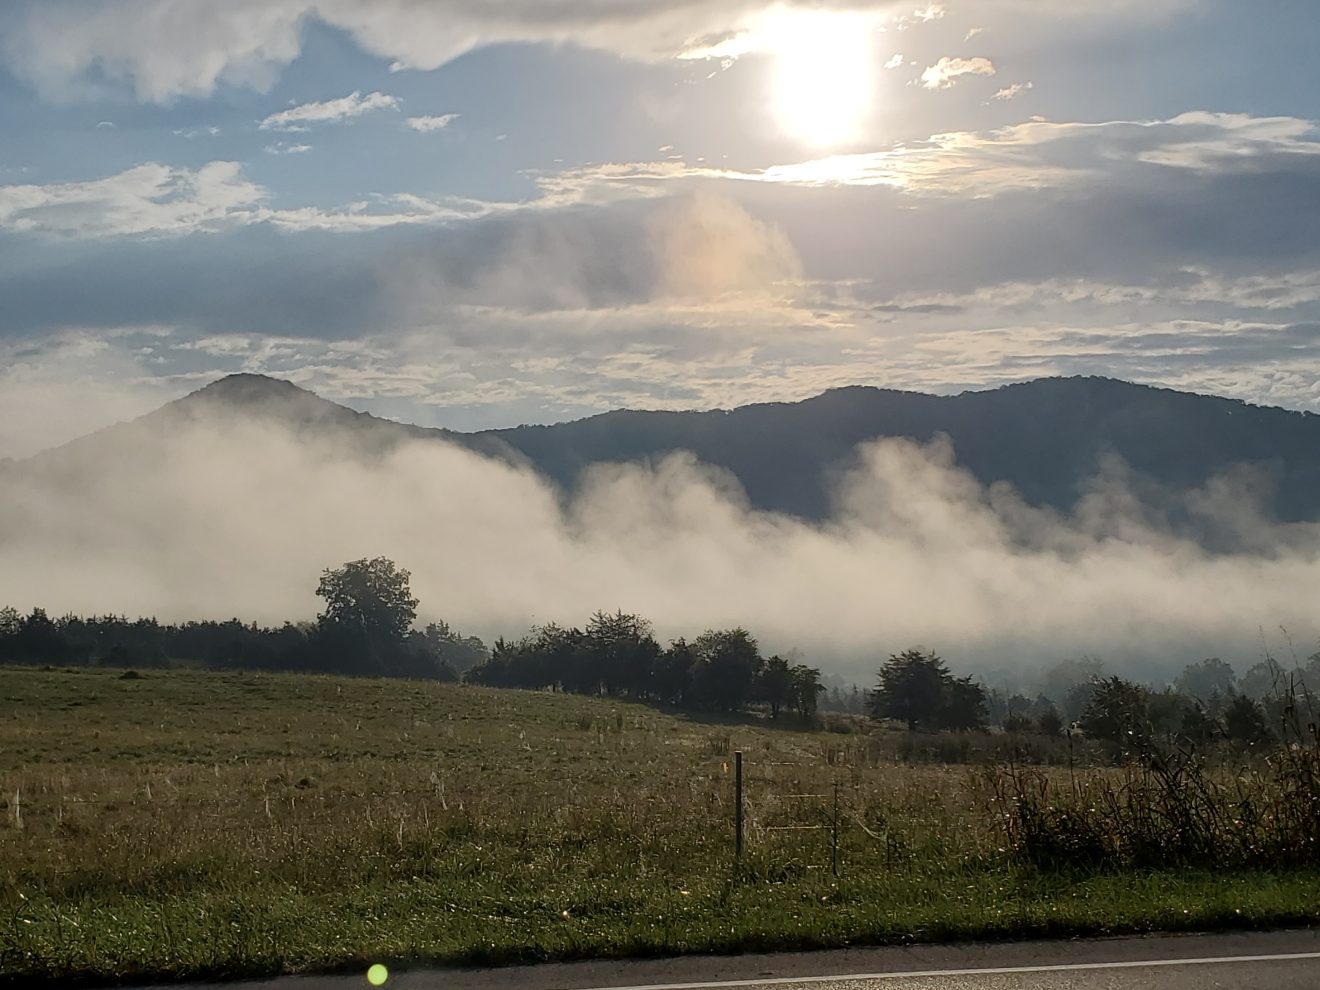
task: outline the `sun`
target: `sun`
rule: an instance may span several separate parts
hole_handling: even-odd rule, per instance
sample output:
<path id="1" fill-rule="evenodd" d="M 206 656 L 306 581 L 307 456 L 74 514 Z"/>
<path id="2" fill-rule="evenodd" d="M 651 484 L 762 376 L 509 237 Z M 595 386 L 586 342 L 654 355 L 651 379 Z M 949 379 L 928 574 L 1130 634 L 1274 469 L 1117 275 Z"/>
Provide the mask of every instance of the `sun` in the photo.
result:
<path id="1" fill-rule="evenodd" d="M 860 14 L 813 11 L 780 12 L 766 29 L 768 46 L 776 55 L 773 102 L 775 114 L 782 128 L 799 141 L 817 147 L 837 146 L 856 139 L 871 109 L 876 83 L 875 51 L 872 20 Z"/>

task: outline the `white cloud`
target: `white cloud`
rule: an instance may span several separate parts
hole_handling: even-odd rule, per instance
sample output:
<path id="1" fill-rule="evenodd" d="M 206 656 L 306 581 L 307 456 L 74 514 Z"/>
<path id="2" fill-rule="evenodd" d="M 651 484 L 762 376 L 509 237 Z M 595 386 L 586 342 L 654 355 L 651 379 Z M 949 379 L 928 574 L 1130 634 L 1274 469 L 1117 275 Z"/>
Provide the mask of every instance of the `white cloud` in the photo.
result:
<path id="1" fill-rule="evenodd" d="M 312 151 L 312 146 L 308 144 L 289 144 L 282 142 L 278 142 L 267 146 L 263 149 L 267 154 L 276 155 L 289 155 L 306 153 Z"/>
<path id="2" fill-rule="evenodd" d="M 216 137 L 221 133 L 221 129 L 217 126 L 208 126 L 188 129 L 176 129 L 171 132 L 176 136 L 183 137 L 190 140 L 202 136 Z"/>
<path id="3" fill-rule="evenodd" d="M 1120 174 L 1123 168 L 1153 166 L 1207 173 L 1231 173 L 1261 167 L 1267 156 L 1320 156 L 1316 123 L 1292 117 L 1260 118 L 1247 115 L 1194 112 L 1161 121 L 1055 122 L 1040 118 L 990 131 L 960 131 L 933 135 L 928 140 L 877 151 L 838 155 L 747 171 L 688 165 L 678 161 L 609 163 L 536 176 L 547 204 L 597 203 L 665 195 L 664 186 L 673 182 L 724 180 L 804 186 L 885 186 L 918 194 L 988 197 L 1014 190 L 1058 187 Z"/>
<path id="4" fill-rule="evenodd" d="M 364 96 L 357 90 L 347 96 L 333 100 L 304 103 L 270 115 L 259 124 L 262 130 L 272 129 L 298 131 L 312 124 L 337 122 L 354 118 L 378 110 L 398 110 L 400 101 L 395 97 L 377 91 Z"/>
<path id="5" fill-rule="evenodd" d="M 225 224 L 236 211 L 251 210 L 265 200 L 266 191 L 245 178 L 238 162 L 213 162 L 194 170 L 147 163 L 103 179 L 46 185 L 0 185 L 0 228 L 83 237 L 96 237 L 127 234 L 162 235 L 215 228 Z"/>
<path id="6" fill-rule="evenodd" d="M 1006 101 L 1014 99 L 1023 92 L 1034 88 L 1032 82 L 1029 81 L 1024 83 L 1014 83 L 997 91 L 993 94 L 992 99 L 999 101 Z"/>
<path id="7" fill-rule="evenodd" d="M 212 162 L 195 170 L 147 163 L 101 179 L 45 185 L 0 185 L 0 229 L 67 237 L 92 238 L 123 236 L 157 237 L 226 229 L 263 222 L 290 231 L 323 230 L 367 230 L 405 224 L 436 223 L 483 217 L 503 208 L 496 204 L 458 198 L 432 199 L 407 194 L 379 197 L 334 209 L 311 207 L 278 210 L 267 205 L 269 191 L 245 177 L 239 162 Z M 306 146 L 270 145 L 271 153 L 300 153 Z"/>
<path id="8" fill-rule="evenodd" d="M 931 89 L 946 89 L 952 87 L 961 76 L 970 75 L 992 76 L 996 74 L 996 68 L 989 58 L 975 57 L 968 59 L 947 56 L 940 58 L 935 65 L 927 67 L 921 75 L 921 81 L 924 88 Z"/>
<path id="9" fill-rule="evenodd" d="M 407 126 L 416 131 L 424 133 L 445 129 L 461 116 L 455 112 L 443 115 L 410 117 L 406 119 Z"/>
<path id="10" fill-rule="evenodd" d="M 1016 190 L 1058 187 L 1110 177 L 1118 182 L 1129 168 L 1157 168 L 1230 175 L 1260 168 L 1273 155 L 1303 159 L 1320 154 L 1314 123 L 1296 118 L 1194 112 L 1163 121 L 1055 122 L 1039 118 L 993 131 L 940 133 L 921 143 L 741 171 L 675 161 L 612 163 L 534 175 L 541 195 L 525 202 L 498 203 L 458 198 L 432 199 L 406 194 L 379 197 L 337 208 L 271 208 L 265 188 L 246 178 L 237 162 L 213 162 L 195 170 L 148 163 L 105 178 L 73 183 L 0 185 L 0 228 L 69 236 L 163 235 L 265 222 L 288 230 L 366 230 L 395 225 L 469 220 L 502 213 L 663 197 L 674 191 L 673 183 L 763 183 L 810 187 L 885 186 L 912 194 L 985 198 Z M 285 154 L 300 151 L 304 146 L 271 145 Z"/>
<path id="11" fill-rule="evenodd" d="M 72 330 L 34 342 L 0 342 L 0 457 L 24 457 L 117 422 L 141 415 L 175 395 L 169 384 L 154 377 L 137 357 L 102 333 Z M 168 335 L 169 328 L 149 328 L 143 333 L 148 336 Z"/>
<path id="12" fill-rule="evenodd" d="M 904 57 L 902 54 L 896 53 L 884 63 L 884 68 L 890 70 L 900 68 L 904 63 Z"/>
<path id="13" fill-rule="evenodd" d="M 48 97 L 66 99 L 102 94 L 107 85 L 128 85 L 141 100 L 166 103 L 180 96 L 207 96 L 221 84 L 267 90 L 301 50 L 305 24 L 314 19 L 346 32 L 366 51 L 390 61 L 396 68 L 433 69 L 483 45 L 516 42 L 573 44 L 637 59 L 660 60 L 699 50 L 712 57 L 733 57 L 749 49 L 749 34 L 770 15 L 785 9 L 839 9 L 914 24 L 937 18 L 943 9 L 935 3 L 914 12 L 909 0 L 829 0 L 811 3 L 773 3 L 768 0 L 678 0 L 660 5 L 652 0 L 613 0 L 606 15 L 599 4 L 537 0 L 355 0 L 249 0 L 188 4 L 185 13 L 177 0 L 9 0 L 0 11 L 0 53 L 13 71 Z M 999 35 L 1014 37 L 1013 23 L 1037 26 L 1054 21 L 1074 28 L 1079 18 L 1101 21 L 1160 17 L 1185 7 L 1190 0 L 1076 0 L 1055 4 L 1018 0 L 1003 3 Z"/>

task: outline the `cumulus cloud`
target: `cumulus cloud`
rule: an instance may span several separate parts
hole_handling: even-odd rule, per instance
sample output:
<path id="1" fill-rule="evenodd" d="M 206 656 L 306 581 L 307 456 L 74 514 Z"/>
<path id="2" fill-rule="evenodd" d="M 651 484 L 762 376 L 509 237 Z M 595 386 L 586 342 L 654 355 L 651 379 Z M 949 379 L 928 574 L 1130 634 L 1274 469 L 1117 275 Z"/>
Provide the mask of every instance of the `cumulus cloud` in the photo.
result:
<path id="1" fill-rule="evenodd" d="M 309 125 L 345 121 L 377 110 L 397 110 L 400 104 L 396 97 L 376 91 L 363 96 L 358 90 L 344 97 L 325 101 L 308 102 L 271 114 L 261 121 L 260 128 L 264 130 L 286 130 L 295 131 L 306 130 Z"/>
<path id="2" fill-rule="evenodd" d="M 982 57 L 975 57 L 968 59 L 947 56 L 939 59 L 936 64 L 928 67 L 922 72 L 921 81 L 924 88 L 933 90 L 951 88 L 962 76 L 971 75 L 992 76 L 996 74 L 996 68 L 990 59 Z"/>
<path id="3" fill-rule="evenodd" d="M 406 120 L 407 126 L 416 131 L 424 133 L 445 129 L 461 116 L 455 112 L 443 115 L 410 117 Z"/>
<path id="4" fill-rule="evenodd" d="M 985 490 L 960 468 L 949 445 L 885 441 L 864 446 L 838 486 L 836 514 L 821 526 L 749 509 L 733 480 L 680 453 L 652 466 L 599 466 L 568 499 L 529 472 L 438 443 L 410 442 L 385 451 L 273 428 L 230 415 L 223 424 L 205 417 L 160 432 L 149 454 L 108 436 L 84 450 L 0 473 L 0 601 L 61 611 L 147 613 L 165 618 L 245 616 L 266 621 L 312 617 L 320 569 L 367 555 L 386 554 L 411 570 L 423 620 L 441 618 L 487 636 L 519 632 L 535 621 L 581 622 L 596 608 L 624 608 L 652 616 L 663 636 L 690 635 L 708 627 L 746 624 L 770 651 L 800 646 L 814 662 L 867 677 L 877 656 L 923 642 L 961 665 L 1027 664 L 1085 652 L 1160 665 L 1210 654 L 1243 659 L 1258 649 L 1258 629 L 1285 625 L 1301 643 L 1316 635 L 1312 590 L 1320 576 L 1320 533 L 1312 526 L 1274 527 L 1255 510 L 1249 481 L 1225 478 L 1186 499 L 1186 509 L 1248 541 L 1233 554 L 1213 554 L 1163 528 L 1120 465 L 1104 466 L 1070 515 L 1032 509 L 1003 486 Z"/>

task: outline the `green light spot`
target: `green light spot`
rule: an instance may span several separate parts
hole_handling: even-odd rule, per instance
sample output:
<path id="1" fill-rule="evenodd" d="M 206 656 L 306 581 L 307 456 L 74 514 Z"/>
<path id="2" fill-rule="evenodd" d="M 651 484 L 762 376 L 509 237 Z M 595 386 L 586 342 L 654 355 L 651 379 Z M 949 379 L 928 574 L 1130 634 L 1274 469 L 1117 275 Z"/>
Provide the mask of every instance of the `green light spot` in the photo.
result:
<path id="1" fill-rule="evenodd" d="M 373 986 L 381 986 L 385 984 L 388 978 L 388 970 L 383 964 L 374 964 L 367 970 L 367 980 Z"/>

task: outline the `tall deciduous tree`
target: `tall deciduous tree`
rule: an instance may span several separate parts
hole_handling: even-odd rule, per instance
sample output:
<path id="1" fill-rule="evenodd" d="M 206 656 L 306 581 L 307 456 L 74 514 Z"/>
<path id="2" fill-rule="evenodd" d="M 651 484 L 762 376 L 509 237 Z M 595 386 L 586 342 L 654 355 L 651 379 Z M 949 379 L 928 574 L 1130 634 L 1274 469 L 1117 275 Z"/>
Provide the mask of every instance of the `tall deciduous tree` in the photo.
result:
<path id="1" fill-rule="evenodd" d="M 410 592 L 410 573 L 386 557 L 357 560 L 323 572 L 316 594 L 325 600 L 325 608 L 318 618 L 323 625 L 351 626 L 359 628 L 372 638 L 384 642 L 401 642 L 415 619 L 418 601 Z"/>
<path id="2" fill-rule="evenodd" d="M 349 562 L 340 567 L 323 571 L 316 594 L 325 600 L 325 608 L 318 617 L 320 645 L 331 666 L 351 673 L 379 675 L 408 672 L 404 648 L 405 637 L 415 619 L 418 600 L 410 593 L 410 573 L 383 556 Z"/>

